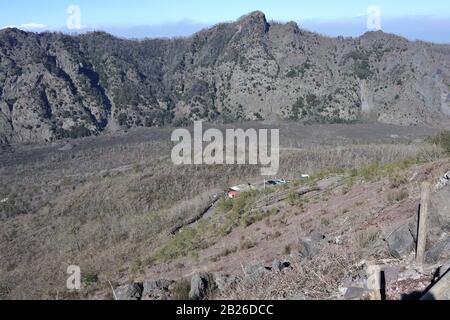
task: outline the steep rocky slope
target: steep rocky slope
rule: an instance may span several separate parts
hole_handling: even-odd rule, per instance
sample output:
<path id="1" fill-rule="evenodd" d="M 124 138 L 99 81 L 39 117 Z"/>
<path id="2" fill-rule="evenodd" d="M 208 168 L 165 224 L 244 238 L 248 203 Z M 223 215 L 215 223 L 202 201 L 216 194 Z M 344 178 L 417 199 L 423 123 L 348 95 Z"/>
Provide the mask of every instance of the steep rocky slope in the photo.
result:
<path id="1" fill-rule="evenodd" d="M 448 233 L 450 225 L 450 188 L 448 180 L 438 189 L 432 188 L 430 217 L 424 266 L 419 266 L 414 262 L 417 237 L 417 212 L 420 201 L 421 188 L 423 181 L 438 181 L 449 165 L 448 158 L 437 161 L 416 165 L 409 161 L 389 164 L 385 166 L 372 165 L 361 169 L 353 169 L 352 177 L 344 175 L 332 175 L 302 183 L 296 182 L 260 192 L 254 191 L 230 200 L 221 199 L 213 209 L 212 215 L 182 229 L 152 258 L 138 265 L 141 271 L 120 280 L 115 292 L 118 299 L 131 300 L 139 299 L 150 300 L 179 299 L 180 291 L 184 291 L 184 297 L 196 300 L 206 297 L 237 300 L 246 299 L 266 300 L 271 299 L 345 299 L 352 300 L 369 299 L 370 268 L 377 266 L 384 277 L 379 288 L 383 300 L 417 299 L 449 269 L 450 241 Z M 111 287 L 98 293 L 97 298 L 111 298 Z"/>
<path id="2" fill-rule="evenodd" d="M 263 12 L 254 12 L 232 23 L 220 24 L 189 37 L 179 39 L 134 41 L 116 38 L 103 32 L 74 36 L 53 33 L 33 34 L 14 29 L 0 30 L 0 142 L 23 142 L 46 141 L 69 137 L 81 137 L 123 127 L 177 125 L 196 119 L 213 121 L 290 119 L 296 121 L 345 122 L 363 120 L 405 125 L 424 124 L 435 125 L 450 120 L 450 46 L 419 42 L 410 42 L 400 37 L 379 32 L 370 32 L 358 38 L 330 38 L 302 30 L 293 22 L 285 24 L 267 22 Z"/>

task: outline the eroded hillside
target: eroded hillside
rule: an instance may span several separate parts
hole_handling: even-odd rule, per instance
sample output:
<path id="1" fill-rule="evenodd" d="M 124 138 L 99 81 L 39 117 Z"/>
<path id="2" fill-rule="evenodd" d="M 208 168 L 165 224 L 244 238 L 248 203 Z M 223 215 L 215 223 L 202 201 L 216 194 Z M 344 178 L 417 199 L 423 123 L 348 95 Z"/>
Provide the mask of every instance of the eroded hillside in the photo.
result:
<path id="1" fill-rule="evenodd" d="M 448 159 L 443 147 L 428 141 L 427 137 L 438 133 L 435 129 L 424 127 L 401 127 L 377 124 L 337 125 L 302 125 L 279 124 L 281 147 L 280 170 L 277 177 L 292 180 L 291 184 L 249 193 L 233 200 L 226 200 L 224 190 L 233 185 L 261 181 L 259 166 L 233 166 L 225 165 L 175 166 L 170 159 L 170 128 L 135 129 L 129 132 L 51 144 L 16 146 L 2 150 L 0 156 L 0 298 L 113 298 L 109 282 L 119 291 L 131 281 L 138 283 L 146 280 L 149 286 L 157 280 L 172 287 L 167 298 L 181 297 L 187 281 L 199 271 L 208 271 L 216 276 L 221 286 L 254 273 L 258 276 L 252 283 L 238 281 L 238 290 L 223 289 L 214 295 L 226 297 L 291 297 L 300 293 L 308 298 L 339 298 L 339 286 L 358 266 L 362 259 L 392 259 L 392 252 L 384 239 L 416 214 L 421 181 L 434 181 L 448 169 Z M 72 292 L 66 289 L 67 266 L 79 265 L 82 271 L 82 291 Z M 430 243 L 432 250 L 448 231 L 435 228 Z M 316 238 L 324 236 L 317 245 L 306 250 L 301 246 L 306 238 Z M 198 220 L 199 215 L 217 198 L 216 206 Z M 319 277 L 301 278 L 300 274 L 311 274 L 310 267 Z M 397 260 L 406 262 L 410 247 Z M 304 172 L 312 176 L 310 181 L 299 179 Z M 266 272 L 278 268 L 279 261 L 284 273 Z M 328 285 L 317 287 L 317 279 L 323 279 Z M 333 270 L 334 279 L 328 278 L 328 270 Z M 251 123 L 244 126 L 258 127 L 261 123 Z M 285 267 L 284 261 L 297 268 Z M 310 288 L 307 293 L 298 288 Z"/>
<path id="2" fill-rule="evenodd" d="M 179 39 L 134 41 L 121 39 L 99 32 L 76 36 L 51 33 L 36 34 L 10 29 L 0 30 L 0 142 L 41 142 L 71 137 L 76 138 L 129 127 L 158 127 L 169 124 L 181 125 L 196 119 L 226 122 L 239 120 L 288 119 L 295 121 L 330 122 L 376 121 L 402 125 L 447 123 L 450 115 L 449 97 L 450 75 L 450 46 L 419 42 L 410 42 L 400 37 L 380 32 L 370 32 L 358 38 L 329 38 L 303 30 L 295 23 L 281 24 L 267 21 L 263 13 L 255 11 L 235 22 L 220 24 L 189 37 Z"/>

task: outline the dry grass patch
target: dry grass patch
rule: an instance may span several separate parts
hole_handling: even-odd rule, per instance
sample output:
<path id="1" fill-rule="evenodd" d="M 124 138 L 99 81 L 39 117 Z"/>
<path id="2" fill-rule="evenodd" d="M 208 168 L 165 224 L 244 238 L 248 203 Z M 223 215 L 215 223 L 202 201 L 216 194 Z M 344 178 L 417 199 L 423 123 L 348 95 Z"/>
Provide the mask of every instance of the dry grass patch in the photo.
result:
<path id="1" fill-rule="evenodd" d="M 287 269 L 281 273 L 268 273 L 255 280 L 245 280 L 240 283 L 234 288 L 221 293 L 215 298 L 229 300 L 267 300 L 288 299 L 300 294 L 305 296 L 308 299 L 333 299 L 338 297 L 338 286 L 343 278 L 354 271 L 354 265 L 357 260 L 354 256 L 338 248 L 333 248 L 309 260 L 305 260 L 293 263 L 291 269 Z"/>

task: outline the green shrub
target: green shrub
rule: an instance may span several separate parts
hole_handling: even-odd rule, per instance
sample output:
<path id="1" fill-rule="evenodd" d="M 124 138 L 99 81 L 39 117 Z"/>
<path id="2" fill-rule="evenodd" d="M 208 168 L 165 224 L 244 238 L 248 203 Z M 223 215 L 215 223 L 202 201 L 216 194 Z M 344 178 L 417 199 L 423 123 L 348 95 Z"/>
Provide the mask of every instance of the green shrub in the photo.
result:
<path id="1" fill-rule="evenodd" d="M 92 132 L 87 128 L 83 125 L 79 125 L 72 128 L 68 130 L 54 126 L 50 129 L 54 132 L 55 137 L 58 139 L 64 139 L 68 138 L 75 139 L 80 138 L 87 137 L 92 135 Z"/>
<path id="2" fill-rule="evenodd" d="M 391 192 L 388 197 L 388 200 L 392 203 L 400 202 L 408 198 L 409 197 L 409 193 L 408 190 L 404 189 L 401 190 L 393 192 Z"/>
<path id="3" fill-rule="evenodd" d="M 219 202 L 218 206 L 221 211 L 227 213 L 225 212 L 229 212 L 233 207 L 233 200 L 227 197 L 228 198 L 222 198 Z"/>
<path id="4" fill-rule="evenodd" d="M 209 234 L 210 234 L 209 230 L 212 226 L 211 224 L 203 220 L 195 227 L 185 227 L 172 238 L 166 245 L 155 252 L 152 258 L 159 261 L 169 261 L 178 257 L 190 255 L 196 257 L 196 251 L 208 248 L 211 244 Z"/>
<path id="5" fill-rule="evenodd" d="M 130 272 L 131 274 L 135 274 L 139 273 L 142 269 L 143 263 L 142 265 L 142 260 L 140 258 L 136 258 L 132 263 L 130 267 Z"/>
<path id="6" fill-rule="evenodd" d="M 364 60 L 355 62 L 353 68 L 354 72 L 358 78 L 363 79 L 368 79 L 373 73 L 370 67 L 369 61 L 367 60 Z"/>
<path id="7" fill-rule="evenodd" d="M 290 71 L 286 73 L 286 77 L 289 78 L 293 78 L 298 77 L 299 73 L 296 69 L 291 69 Z"/>
<path id="8" fill-rule="evenodd" d="M 441 146 L 446 152 L 450 154 L 450 131 L 445 131 L 430 139 L 430 142 L 437 145 Z"/>
<path id="9" fill-rule="evenodd" d="M 407 181 L 406 177 L 398 172 L 395 172 L 389 176 L 390 187 L 394 189 L 399 187 L 407 182 Z"/>
<path id="10" fill-rule="evenodd" d="M 287 255 L 290 255 L 292 251 L 292 249 L 291 245 L 287 245 L 284 247 L 283 254 Z"/>
<path id="11" fill-rule="evenodd" d="M 252 191 L 251 191 L 240 194 L 237 198 L 233 199 L 233 209 L 232 209 L 235 213 L 239 213 L 242 214 L 248 205 L 249 204 L 253 203 L 253 202 L 256 192 Z"/>
<path id="12" fill-rule="evenodd" d="M 353 59 L 354 64 L 353 65 L 353 71 L 356 76 L 360 79 L 368 79 L 373 73 L 370 66 L 370 53 L 363 50 L 358 50 L 350 53 L 345 56 L 345 60 L 352 59 Z"/>
<path id="13" fill-rule="evenodd" d="M 289 205 L 293 206 L 297 205 L 298 201 L 300 198 L 298 193 L 294 191 L 290 191 L 292 192 L 289 192 L 287 200 Z"/>
<path id="14" fill-rule="evenodd" d="M 326 226 L 326 227 L 330 225 L 330 220 L 326 218 L 322 218 L 321 220 L 321 224 L 324 226 Z"/>
<path id="15" fill-rule="evenodd" d="M 306 115 L 304 112 L 305 111 L 304 108 L 305 108 L 304 99 L 301 97 L 299 97 L 293 105 L 291 110 L 290 119 L 290 120 L 297 121 L 301 119 L 302 117 Z"/>
<path id="16" fill-rule="evenodd" d="M 356 242 L 358 246 L 362 249 L 366 249 L 371 247 L 379 238 L 379 232 L 377 229 L 373 228 L 369 228 L 369 229 L 362 231 L 356 235 Z"/>
<path id="17" fill-rule="evenodd" d="M 98 274 L 93 272 L 89 272 L 84 275 L 83 279 L 85 283 L 90 284 L 98 282 Z"/>
<path id="18" fill-rule="evenodd" d="M 128 122 L 128 117 L 125 113 L 121 113 L 121 115 L 120 113 L 117 119 L 120 126 L 126 126 Z"/>
<path id="19" fill-rule="evenodd" d="M 395 180 L 395 176 L 399 175 L 401 171 L 408 169 L 414 165 L 421 163 L 421 160 L 417 158 L 410 158 L 408 159 L 394 162 L 382 165 L 380 162 L 376 161 L 368 165 L 358 168 L 354 168 L 349 171 L 349 179 L 354 180 L 356 177 L 360 177 L 367 181 L 375 181 L 385 177 L 389 177 L 392 182 L 402 183 L 401 179 Z"/>
<path id="20" fill-rule="evenodd" d="M 247 250 L 253 248 L 257 245 L 257 243 L 251 240 L 247 239 L 243 241 L 242 241 L 240 245 L 241 250 Z"/>
<path id="21" fill-rule="evenodd" d="M 15 207 L 11 205 L 7 204 L 0 204 L 0 218 L 9 218 L 15 216 L 19 214 L 19 210 Z"/>
<path id="22" fill-rule="evenodd" d="M 10 294 L 11 290 L 8 286 L 1 284 L 0 285 L 0 299 L 5 299 Z"/>

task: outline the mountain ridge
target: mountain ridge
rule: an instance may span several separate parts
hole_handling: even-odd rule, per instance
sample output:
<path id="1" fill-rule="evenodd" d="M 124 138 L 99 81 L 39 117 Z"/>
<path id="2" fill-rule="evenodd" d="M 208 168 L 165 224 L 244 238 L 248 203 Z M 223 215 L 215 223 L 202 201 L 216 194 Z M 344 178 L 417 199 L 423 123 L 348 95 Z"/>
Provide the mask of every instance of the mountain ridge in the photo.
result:
<path id="1" fill-rule="evenodd" d="M 183 125 L 195 120 L 226 122 L 248 120 L 287 120 L 303 122 L 344 122 L 371 121 L 403 125 L 437 125 L 450 122 L 450 46 L 419 41 L 411 42 L 399 36 L 380 32 L 369 32 L 357 38 L 327 37 L 301 29 L 295 22 L 284 23 L 268 22 L 263 12 L 257 11 L 246 15 L 234 22 L 222 23 L 200 31 L 188 38 L 128 40 L 115 37 L 104 32 L 95 32 L 73 36 L 54 33 L 35 34 L 15 29 L 0 29 L 0 142 L 40 142 L 87 136 L 122 128 L 146 126 Z"/>

